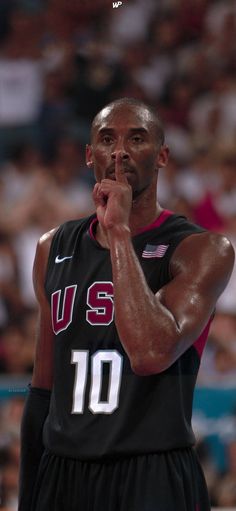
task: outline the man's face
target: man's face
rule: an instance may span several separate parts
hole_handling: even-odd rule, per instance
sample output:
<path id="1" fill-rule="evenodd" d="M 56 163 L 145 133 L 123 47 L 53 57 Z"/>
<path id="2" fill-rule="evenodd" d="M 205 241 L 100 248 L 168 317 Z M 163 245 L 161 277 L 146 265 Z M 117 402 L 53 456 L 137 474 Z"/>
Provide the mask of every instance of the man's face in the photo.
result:
<path id="1" fill-rule="evenodd" d="M 132 187 L 134 195 L 138 195 L 142 190 L 144 190 L 156 179 L 158 167 L 163 166 L 160 143 L 157 137 L 157 131 L 152 119 L 151 115 L 144 107 L 129 105 L 118 105 L 104 108 L 98 118 L 92 131 L 92 144 L 87 147 L 87 161 L 93 161 L 95 177 L 98 182 L 105 178 L 111 179 L 115 179 L 115 162 L 117 151 L 122 151 L 122 165 L 128 181 Z"/>

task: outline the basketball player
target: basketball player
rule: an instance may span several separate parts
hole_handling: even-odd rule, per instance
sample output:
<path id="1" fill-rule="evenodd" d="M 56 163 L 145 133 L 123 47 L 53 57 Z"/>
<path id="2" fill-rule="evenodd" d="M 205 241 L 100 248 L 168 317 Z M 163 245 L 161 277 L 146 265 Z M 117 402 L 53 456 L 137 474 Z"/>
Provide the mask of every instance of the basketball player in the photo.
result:
<path id="1" fill-rule="evenodd" d="M 22 420 L 22 442 L 19 511 L 177 511 L 206 511 L 210 509 L 205 481 L 194 450 L 194 436 L 191 427 L 192 398 L 201 356 L 217 300 L 229 280 L 234 258 L 232 247 L 225 237 L 209 232 L 162 208 L 156 201 L 158 169 L 167 166 L 168 152 L 160 120 L 148 106 L 134 99 L 124 98 L 110 104 L 97 114 L 92 124 L 91 143 L 87 148 L 87 166 L 93 167 L 97 183 L 93 192 L 96 214 L 88 218 L 68 222 L 43 236 L 38 243 L 34 268 L 34 283 L 40 311 L 37 347 L 33 377 Z"/>

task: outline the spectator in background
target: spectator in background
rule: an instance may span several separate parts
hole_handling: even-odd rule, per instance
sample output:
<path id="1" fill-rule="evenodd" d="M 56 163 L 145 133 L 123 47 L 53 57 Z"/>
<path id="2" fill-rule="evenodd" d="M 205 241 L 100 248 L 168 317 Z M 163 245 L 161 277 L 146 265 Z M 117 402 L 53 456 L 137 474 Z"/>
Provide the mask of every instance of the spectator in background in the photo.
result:
<path id="1" fill-rule="evenodd" d="M 125 10 L 120 8 L 119 12 L 111 12 L 109 28 L 109 38 L 117 44 L 117 41 L 121 45 L 125 47 L 138 41 L 142 43 L 146 40 L 148 33 L 148 26 L 152 16 L 153 12 L 155 12 L 156 5 L 155 0 L 146 0 L 144 4 L 142 0 L 130 0 L 127 4 Z"/>
<path id="2" fill-rule="evenodd" d="M 44 171 L 40 153 L 35 147 L 28 143 L 20 143 L 10 148 L 7 161 L 1 166 L 1 178 L 3 190 L 2 192 L 3 198 L 2 205 L 1 203 L 2 213 L 1 217 L 2 229 L 6 221 L 9 222 L 11 218 L 17 217 L 18 225 L 20 220 L 20 211 L 23 204 L 26 209 L 31 201 L 32 196 L 42 188 L 48 178 Z M 7 225 L 6 230 L 11 229 L 10 225 Z M 28 213 L 27 208 L 25 215 L 27 216 Z"/>
<path id="3" fill-rule="evenodd" d="M 176 178 L 177 195 L 186 199 L 191 205 L 195 221 L 204 227 L 215 231 L 223 229 L 225 225 L 221 216 L 214 206 L 213 202 L 214 196 L 218 191 L 220 184 L 220 180 L 216 165 L 215 158 L 207 146 L 197 148 L 190 162 L 182 168 Z"/>
<path id="4" fill-rule="evenodd" d="M 230 314 L 226 312 L 223 313 L 219 311 L 215 317 L 210 328 L 208 342 L 206 346 L 199 373 L 198 380 L 200 384 L 210 385 L 214 384 L 216 385 L 224 383 L 234 385 L 236 380 L 236 314 Z"/>
<path id="5" fill-rule="evenodd" d="M 218 153 L 219 169 L 219 180 L 220 178 L 219 186 L 214 198 L 214 205 L 216 210 L 223 220 L 225 228 L 229 230 L 232 225 L 231 219 L 236 218 L 236 151 L 234 146 L 223 146 Z"/>
<path id="6" fill-rule="evenodd" d="M 219 145 L 233 143 L 236 129 L 236 107 L 235 72 L 224 68 L 213 72 L 213 77 L 204 94 L 198 94 L 192 104 L 189 113 L 189 120 L 194 138 L 207 142 L 209 146 L 217 147 Z M 208 67 L 212 67 L 211 61 L 206 59 L 206 63 L 210 62 Z"/>
<path id="7" fill-rule="evenodd" d="M 91 214 L 94 210 L 94 206 L 91 197 L 91 189 L 93 182 L 93 176 L 89 174 L 84 162 L 84 152 L 75 139 L 69 136 L 62 137 L 58 142 L 54 157 L 50 162 L 49 171 L 53 180 L 54 190 L 51 196 L 51 200 L 55 199 L 60 205 L 61 215 L 65 218 L 75 218 Z"/>
<path id="8" fill-rule="evenodd" d="M 231 508 L 235 508 L 236 504 L 236 439 L 233 439 L 227 446 L 227 453 L 228 469 L 226 474 L 219 478 L 215 486 L 214 493 L 215 494 L 216 506 L 220 507 Z"/>
<path id="9" fill-rule="evenodd" d="M 201 461 L 201 463 L 206 480 L 211 504 L 213 507 L 215 504 L 215 488 L 218 482 L 218 473 L 216 465 L 213 460 L 211 451 L 207 442 L 205 438 L 200 435 L 197 439 L 196 447 L 196 451 L 198 456 Z"/>
<path id="10" fill-rule="evenodd" d="M 1 372 L 10 374 L 21 375 L 25 373 L 31 373 L 32 369 L 32 357 L 34 354 L 34 339 L 30 339 L 24 336 L 24 329 L 21 323 L 19 322 L 14 324 L 10 324 L 5 328 L 4 332 L 1 337 Z M 30 351 L 30 345 L 32 348 Z"/>
<path id="11" fill-rule="evenodd" d="M 65 129 L 70 126 L 74 118 L 72 100 L 71 102 L 66 93 L 66 89 L 68 81 L 68 76 L 64 67 L 60 67 L 48 71 L 45 76 L 44 87 L 44 96 L 42 102 L 39 116 L 40 146 L 45 160 L 50 160 L 55 152 L 57 144 Z"/>
<path id="12" fill-rule="evenodd" d="M 85 175 L 82 162 L 81 151 L 76 141 L 68 137 L 60 140 L 54 158 L 46 167 L 42 162 L 38 151 L 28 144 L 16 146 L 12 152 L 11 157 L 2 168 L 2 191 L 3 199 L 0 205 L 1 216 L 0 229 L 4 233 L 10 233 L 14 238 L 15 262 L 18 269 L 17 277 L 22 300 L 26 307 L 30 307 L 35 304 L 31 275 L 32 271 L 33 257 L 38 237 L 45 231 L 61 223 L 67 218 L 71 218 L 85 216 L 93 211 L 89 180 Z M 11 294 L 16 308 L 19 301 L 19 293 L 16 292 L 15 297 Z M 5 293 L 10 294 L 10 289 L 8 284 Z M 4 271 L 4 280 L 8 277 Z"/>
<path id="13" fill-rule="evenodd" d="M 9 29 L 1 46 L 0 51 L 0 129 L 2 157 L 13 139 L 13 136 L 16 141 L 23 140 L 24 137 L 32 141 L 37 139 L 37 122 L 42 100 L 43 82 L 43 70 L 38 43 L 39 41 L 40 25 L 38 15 L 36 16 L 23 10 L 18 3 L 18 7 L 10 11 L 9 22 Z"/>
<path id="14" fill-rule="evenodd" d="M 1 442 L 0 443 L 0 492 L 1 498 L 0 509 L 3 511 L 16 511 L 17 507 L 18 466 L 19 466 L 20 445 L 19 441 L 20 431 L 20 422 L 25 399 L 16 396 L 1 404 L 0 411 L 1 424 L 0 433 Z"/>
<path id="15" fill-rule="evenodd" d="M 7 324 L 8 318 L 17 316 L 21 311 L 23 307 L 23 301 L 18 286 L 18 275 L 17 260 L 12 241 L 8 235 L 0 232 L 0 331 Z"/>

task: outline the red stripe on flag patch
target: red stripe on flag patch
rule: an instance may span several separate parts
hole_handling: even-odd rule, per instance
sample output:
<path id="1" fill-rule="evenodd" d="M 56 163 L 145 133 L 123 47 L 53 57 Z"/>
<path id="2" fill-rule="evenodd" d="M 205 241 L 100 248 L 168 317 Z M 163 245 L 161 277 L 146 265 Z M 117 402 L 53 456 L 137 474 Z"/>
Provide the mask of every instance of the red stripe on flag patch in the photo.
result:
<path id="1" fill-rule="evenodd" d="M 169 246 L 164 244 L 156 245 L 147 244 L 144 249 L 142 253 L 142 257 L 145 258 L 162 258 L 165 254 Z"/>

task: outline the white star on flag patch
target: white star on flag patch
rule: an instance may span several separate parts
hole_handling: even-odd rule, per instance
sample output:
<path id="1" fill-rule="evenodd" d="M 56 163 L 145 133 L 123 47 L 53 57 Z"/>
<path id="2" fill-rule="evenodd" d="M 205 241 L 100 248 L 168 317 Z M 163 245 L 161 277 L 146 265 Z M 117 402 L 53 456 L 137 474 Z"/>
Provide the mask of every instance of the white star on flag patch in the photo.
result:
<path id="1" fill-rule="evenodd" d="M 169 246 L 164 244 L 156 245 L 147 244 L 144 249 L 142 253 L 142 257 L 145 258 L 162 258 L 165 254 Z"/>

